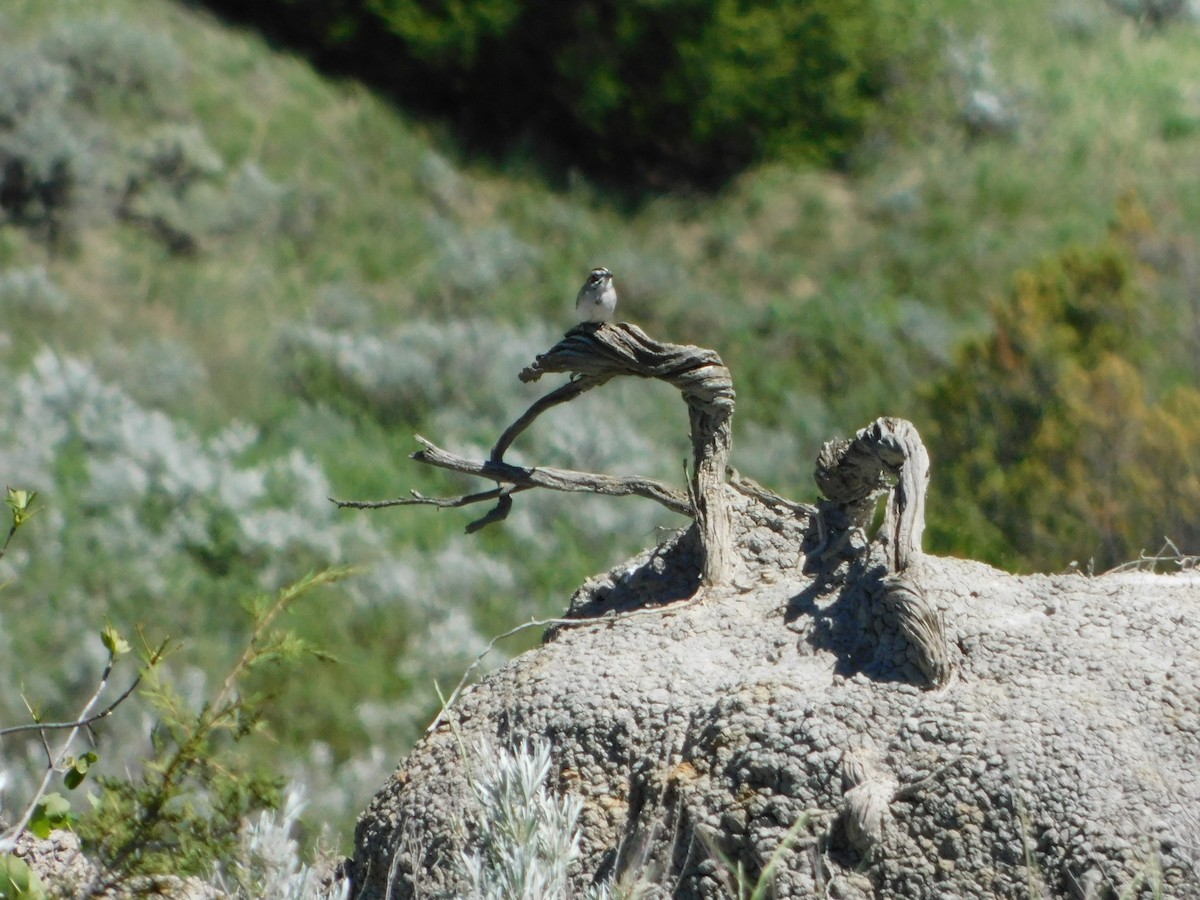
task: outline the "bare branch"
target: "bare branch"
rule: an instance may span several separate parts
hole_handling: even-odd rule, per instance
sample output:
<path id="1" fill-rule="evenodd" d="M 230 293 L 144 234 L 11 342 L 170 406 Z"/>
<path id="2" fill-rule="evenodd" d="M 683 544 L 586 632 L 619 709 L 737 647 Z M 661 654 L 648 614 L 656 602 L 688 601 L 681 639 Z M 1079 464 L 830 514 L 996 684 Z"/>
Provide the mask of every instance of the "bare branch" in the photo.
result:
<path id="1" fill-rule="evenodd" d="M 446 719 L 449 709 L 466 685 L 473 673 L 477 671 L 487 657 L 501 640 L 518 634 L 535 627 L 561 626 L 582 626 L 596 624 L 611 626 L 620 621 L 641 616 L 654 616 L 661 617 L 669 612 L 659 607 L 649 607 L 619 613 L 611 611 L 597 617 L 571 618 L 561 617 L 534 619 L 516 626 L 493 637 L 467 668 L 449 697 L 443 699 L 442 706 L 435 718 L 426 728 L 425 733 L 430 734 Z"/>
<path id="2" fill-rule="evenodd" d="M 703 559 L 702 581 L 706 584 L 720 583 L 726 573 L 731 528 L 724 474 L 731 447 L 731 421 L 735 399 L 730 372 L 715 352 L 704 348 L 655 342 L 634 325 L 590 324 L 577 325 L 557 344 L 518 375 L 522 382 L 536 381 L 546 373 L 570 373 L 571 380 L 538 400 L 501 434 L 486 461 L 471 461 L 443 450 L 417 435 L 424 448 L 411 456 L 418 462 L 495 481 L 508 487 L 454 497 L 433 499 L 416 494 L 409 498 L 369 502 L 332 500 L 340 507 L 372 509 L 409 505 L 431 505 L 447 509 L 493 499 L 497 503 L 488 513 L 468 526 L 468 534 L 507 517 L 516 493 L 536 487 L 568 492 L 586 492 L 612 496 L 636 495 L 654 500 L 672 511 L 695 518 L 700 530 Z M 503 462 L 503 456 L 514 442 L 541 414 L 621 375 L 665 380 L 680 390 L 689 409 L 694 465 L 688 492 L 680 492 L 651 479 L 603 475 L 543 467 L 520 467 Z"/>
<path id="3" fill-rule="evenodd" d="M 533 485 L 519 487 L 497 488 L 477 493 L 446 498 L 434 497 L 427 497 L 414 490 L 410 491 L 412 497 L 378 501 L 350 501 L 329 497 L 328 499 L 340 508 L 367 509 L 378 509 L 402 506 L 423 505 L 441 508 L 458 508 L 475 503 L 496 499 L 505 493 L 514 493 L 530 489 Z"/>
<path id="4" fill-rule="evenodd" d="M 571 381 L 541 398 L 536 402 L 504 432 L 491 451 L 490 460 L 500 461 L 507 450 L 519 435 L 544 411 L 562 403 L 569 402 L 583 393 L 608 381 L 613 376 L 582 376 Z"/>
<path id="5" fill-rule="evenodd" d="M 472 534 L 495 522 L 501 521 L 507 517 L 512 508 L 513 502 L 511 496 L 512 490 L 501 492 L 496 504 L 489 512 L 482 517 L 469 523 L 465 533 Z"/>
<path id="6" fill-rule="evenodd" d="M 126 690 L 122 693 L 104 709 L 99 712 L 74 721 L 53 723 L 37 722 L 22 725 L 0 728 L 0 737 L 12 734 L 30 731 L 43 732 L 49 730 L 57 730 L 86 727 L 110 715 L 123 702 L 131 695 L 141 681 L 142 675 L 139 673 Z"/>
<path id="7" fill-rule="evenodd" d="M 421 436 L 416 437 L 425 449 L 412 454 L 412 459 L 440 468 L 477 476 L 527 489 L 537 487 L 566 492 L 588 492 L 611 496 L 635 495 L 656 501 L 676 513 L 691 515 L 691 507 L 683 493 L 650 479 L 604 475 L 545 467 L 526 468 L 492 460 L 475 461 L 445 451 Z M 494 497 L 500 493 L 486 492 Z"/>
<path id="8" fill-rule="evenodd" d="M 817 507 L 810 504 L 789 500 L 765 487 L 754 480 L 742 475 L 735 469 L 731 467 L 728 471 L 730 485 L 736 490 L 744 495 L 758 500 L 767 505 L 786 509 L 798 516 L 818 519 L 819 511 Z"/>
<path id="9" fill-rule="evenodd" d="M 18 526 L 14 520 L 13 526 L 11 526 L 6 539 L 0 546 L 0 558 L 4 558 L 3 557 L 17 530 Z"/>
<path id="10" fill-rule="evenodd" d="M 116 656 L 111 652 L 100 678 L 99 683 L 94 693 L 85 704 L 75 722 L 68 725 L 69 731 L 57 753 L 52 754 L 41 781 L 18 821 L 0 836 L 0 846 L 14 841 L 25 831 L 38 805 L 48 788 L 51 780 L 58 768 L 65 760 L 80 730 L 92 719 L 91 712 L 108 683 Z M 45 743 L 45 732 L 40 730 L 43 741 Z"/>

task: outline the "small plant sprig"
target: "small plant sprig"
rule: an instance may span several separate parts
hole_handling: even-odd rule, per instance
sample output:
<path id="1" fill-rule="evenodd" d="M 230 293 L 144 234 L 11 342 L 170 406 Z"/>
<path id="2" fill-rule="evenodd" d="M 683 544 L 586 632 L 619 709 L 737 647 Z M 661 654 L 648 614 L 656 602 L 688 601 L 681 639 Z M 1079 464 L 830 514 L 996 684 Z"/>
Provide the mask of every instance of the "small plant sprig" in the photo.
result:
<path id="1" fill-rule="evenodd" d="M 0 559 L 3 557 L 18 529 L 36 513 L 38 509 L 32 508 L 37 496 L 37 491 L 29 491 L 7 487 L 6 492 L 6 502 L 12 513 L 12 522 L 4 542 L 0 547 Z"/>
<path id="2" fill-rule="evenodd" d="M 65 788 L 74 790 L 84 781 L 90 769 L 98 760 L 97 753 L 89 751 L 78 757 L 70 755 L 71 748 L 81 730 L 108 716 L 134 692 L 144 675 L 140 673 L 119 696 L 98 712 L 92 712 L 109 682 L 115 662 L 129 651 L 129 644 L 109 625 L 101 633 L 101 638 L 109 655 L 95 691 L 74 720 L 65 722 L 43 722 L 37 712 L 27 704 L 33 723 L 0 729 L 0 737 L 35 730 L 41 737 L 47 756 L 47 764 L 42 780 L 17 823 L 0 835 L 0 852 L 9 849 L 26 829 L 41 838 L 47 837 L 51 831 L 69 826 L 74 819 L 69 801 L 57 792 L 46 793 L 55 774 L 61 774 Z M 50 749 L 47 732 L 67 729 L 68 734 L 57 751 Z M 152 669 L 162 659 L 162 647 L 147 659 L 147 668 Z"/>
<path id="3" fill-rule="evenodd" d="M 549 742 L 540 739 L 497 750 L 482 738 L 474 748 L 479 765 L 470 771 L 469 784 L 476 806 L 459 820 L 458 827 L 465 834 L 475 834 L 475 846 L 462 852 L 453 866 L 470 888 L 470 895 L 485 900 L 500 900 L 511 897 L 564 898 L 569 895 L 568 871 L 580 852 L 578 821 L 583 805 L 580 796 L 558 794 L 548 783 L 553 760 Z"/>
<path id="4" fill-rule="evenodd" d="M 109 655 L 95 690 L 73 721 L 46 723 L 26 700 L 26 705 L 33 721 L 28 724 L 0 728 L 0 737 L 26 732 L 38 732 L 46 754 L 46 766 L 41 780 L 16 822 L 0 834 L 0 897 L 21 897 L 27 900 L 40 900 L 45 894 L 40 880 L 25 861 L 10 853 L 25 830 L 44 840 L 54 830 L 72 827 L 77 818 L 69 800 L 60 793 L 48 791 L 55 775 L 61 775 L 65 788 L 73 790 L 81 785 L 98 759 L 96 752 L 89 751 L 79 756 L 71 756 L 71 750 L 81 730 L 108 716 L 132 694 L 143 676 L 139 674 L 119 696 L 98 712 L 94 710 L 108 685 L 117 659 L 129 652 L 130 646 L 110 624 L 99 635 Z M 12 513 L 12 523 L 0 551 L 0 558 L 6 552 L 15 534 L 37 511 L 33 506 L 38 493 L 8 487 L 6 501 Z M 67 730 L 67 735 L 56 750 L 50 747 L 49 732 Z M 148 660 L 151 669 L 161 658 L 161 651 Z"/>
<path id="5" fill-rule="evenodd" d="M 57 791 L 49 792 L 49 787 L 55 775 L 61 775 L 65 787 L 70 790 L 79 787 L 99 757 L 91 750 L 79 756 L 71 756 L 71 749 L 81 730 L 109 715 L 134 692 L 142 676 L 135 678 L 128 688 L 98 713 L 93 711 L 107 685 L 117 658 L 129 651 L 129 645 L 109 627 L 101 634 L 109 657 L 96 689 L 75 720 L 68 722 L 42 722 L 34 710 L 30 708 L 34 723 L 0 729 L 0 736 L 35 730 L 41 737 L 47 760 L 43 777 L 16 823 L 0 834 L 0 897 L 20 897 L 26 900 L 40 900 L 45 896 L 40 880 L 25 861 L 10 853 L 25 830 L 40 838 L 47 838 L 52 831 L 72 828 L 78 819 L 69 800 Z M 51 748 L 46 732 L 67 729 L 68 734 L 56 751 Z"/>
<path id="6" fill-rule="evenodd" d="M 241 823 L 251 812 L 279 807 L 281 778 L 272 773 L 247 773 L 239 768 L 235 755 L 236 743 L 258 730 L 269 697 L 252 694 L 246 687 L 247 677 L 269 663 L 293 661 L 304 655 L 325 656 L 290 632 L 274 630 L 275 621 L 302 595 L 345 577 L 351 570 L 340 568 L 309 575 L 271 597 L 259 597 L 252 605 L 253 626 L 246 646 L 213 698 L 194 711 L 157 668 L 146 671 L 141 696 L 150 703 L 159 718 L 151 734 L 152 752 L 140 775 L 127 778 L 101 777 L 98 781 L 103 791 L 93 799 L 93 808 L 77 825 L 85 846 L 100 864 L 102 883 L 93 886 L 98 892 L 136 884 L 149 889 L 157 876 L 204 875 L 236 857 Z"/>

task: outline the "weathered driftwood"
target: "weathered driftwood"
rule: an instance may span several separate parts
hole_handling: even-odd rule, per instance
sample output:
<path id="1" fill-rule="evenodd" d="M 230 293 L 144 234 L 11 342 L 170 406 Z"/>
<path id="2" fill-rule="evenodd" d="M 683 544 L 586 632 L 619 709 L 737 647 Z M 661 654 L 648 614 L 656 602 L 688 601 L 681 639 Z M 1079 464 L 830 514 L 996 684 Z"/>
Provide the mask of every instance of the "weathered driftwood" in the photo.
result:
<path id="1" fill-rule="evenodd" d="M 819 456 L 815 478 L 824 495 L 844 509 L 852 521 L 862 522 L 873 512 L 875 499 L 890 488 L 890 494 L 881 537 L 890 543 L 889 568 L 893 573 L 903 572 L 921 553 L 921 540 L 924 528 L 924 501 L 929 479 L 929 458 L 915 426 L 907 420 L 883 417 L 857 432 L 854 439 L 825 443 Z"/>
<path id="2" fill-rule="evenodd" d="M 467 525 L 469 533 L 507 517 L 515 493 L 537 487 L 561 491 L 589 492 L 613 496 L 634 495 L 654 500 L 675 512 L 695 518 L 702 546 L 701 582 L 708 585 L 720 583 L 728 569 L 729 515 L 724 485 L 731 444 L 731 422 L 735 401 L 731 374 L 714 351 L 699 347 L 656 342 L 632 324 L 577 325 L 562 340 L 518 375 L 523 382 L 535 381 L 546 373 L 571 373 L 572 380 L 539 399 L 502 433 L 486 461 L 473 461 L 448 452 L 417 436 L 424 448 L 411 456 L 419 462 L 496 481 L 502 488 L 449 498 L 429 498 L 413 492 L 413 497 L 371 502 L 333 500 L 340 506 L 354 508 L 379 508 L 402 505 L 462 506 L 495 499 L 496 503 L 489 513 Z M 622 375 L 663 380 L 680 389 L 689 411 L 694 467 L 686 494 L 646 478 L 613 476 L 558 469 L 516 466 L 503 462 L 503 456 L 519 435 L 542 413 Z"/>
<path id="3" fill-rule="evenodd" d="M 877 538 L 885 554 L 887 573 L 880 581 L 884 613 L 909 644 L 916 666 L 931 686 L 942 686 L 951 678 L 952 657 L 941 615 L 928 601 L 922 582 L 921 541 L 924 529 L 924 504 L 930 471 L 929 456 L 914 425 L 906 420 L 885 417 L 860 430 L 853 439 L 825 443 L 818 458 L 816 480 L 823 493 L 840 507 L 850 522 L 861 524 L 873 514 L 877 497 L 888 490 L 884 521 Z"/>
<path id="4" fill-rule="evenodd" d="M 544 373 L 576 373 L 578 390 L 572 397 L 621 375 L 663 380 L 679 389 L 688 407 L 694 466 L 689 494 L 700 533 L 704 557 L 702 577 L 705 584 L 719 583 L 727 570 L 730 535 L 729 512 L 723 487 L 731 446 L 735 396 L 731 374 L 715 351 L 699 347 L 656 342 L 635 326 L 625 323 L 619 325 L 577 326 L 563 340 L 519 374 L 523 383 L 538 380 Z M 516 435 L 505 433 L 509 443 Z"/>

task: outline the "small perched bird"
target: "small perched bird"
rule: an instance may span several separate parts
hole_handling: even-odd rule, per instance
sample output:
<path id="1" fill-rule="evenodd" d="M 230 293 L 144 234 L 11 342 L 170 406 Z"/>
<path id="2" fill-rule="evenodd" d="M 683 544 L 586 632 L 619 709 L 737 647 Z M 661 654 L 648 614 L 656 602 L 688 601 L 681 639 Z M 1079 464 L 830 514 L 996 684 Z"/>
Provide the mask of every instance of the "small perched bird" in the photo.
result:
<path id="1" fill-rule="evenodd" d="M 599 267 L 592 270 L 577 296 L 575 310 L 581 323 L 600 323 L 610 321 L 615 313 L 617 294 L 613 281 L 613 276 L 610 270 L 604 267 Z"/>

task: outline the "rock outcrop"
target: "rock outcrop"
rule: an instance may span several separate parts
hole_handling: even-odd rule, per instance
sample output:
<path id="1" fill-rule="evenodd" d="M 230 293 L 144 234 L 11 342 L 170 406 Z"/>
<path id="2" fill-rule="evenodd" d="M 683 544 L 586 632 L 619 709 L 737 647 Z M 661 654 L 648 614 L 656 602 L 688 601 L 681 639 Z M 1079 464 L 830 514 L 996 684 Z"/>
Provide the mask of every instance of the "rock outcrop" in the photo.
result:
<path id="1" fill-rule="evenodd" d="M 1012 577 L 978 563 L 929 557 L 920 550 L 929 459 L 912 423 L 881 418 L 848 441 L 827 443 L 817 461 L 816 481 L 828 500 L 820 509 L 789 501 L 737 476 L 725 483 L 734 399 L 731 375 L 712 350 L 657 343 L 631 325 L 576 327 L 521 375 L 525 381 L 553 371 L 573 376 L 512 424 L 483 463 L 460 459 L 429 444 L 414 459 L 496 481 L 497 489 L 457 498 L 393 501 L 451 506 L 495 498 L 497 506 L 469 529 L 503 520 L 517 492 L 535 487 L 644 495 L 694 519 L 687 531 L 583 586 L 543 643 L 458 696 L 359 819 L 354 857 L 344 865 L 360 900 L 471 896 L 469 859 L 501 829 L 479 819 L 481 755 L 541 740 L 553 748 L 554 788 L 580 805 L 577 855 L 570 852 L 573 895 L 616 884 L 612 896 L 693 898 L 746 897 L 757 883 L 779 898 L 1200 898 L 1200 574 Z M 502 453 L 538 414 L 616 376 L 657 377 L 679 387 L 689 410 L 695 463 L 687 497 L 657 482 L 506 465 Z M 864 531 L 885 491 L 884 523 L 871 541 Z"/>
<path id="2" fill-rule="evenodd" d="M 753 881 L 782 844 L 773 896 L 891 898 L 1200 897 L 1200 574 L 1013 577 L 977 563 L 917 555 L 898 571 L 894 543 L 871 542 L 833 507 L 816 517 L 769 494 L 724 487 L 732 526 L 726 578 L 712 586 L 700 581 L 701 543 L 695 527 L 586 584 L 574 595 L 568 615 L 581 621 L 551 629 L 543 646 L 512 661 L 461 695 L 442 723 L 418 745 L 360 818 L 349 872 L 361 900 L 464 895 L 452 864 L 466 839 L 455 823 L 470 797 L 462 758 L 481 736 L 500 747 L 541 735 L 552 743 L 556 789 L 584 800 L 576 886 L 639 877 L 658 886 L 643 896 L 728 897 L 722 874 L 738 867 Z"/>

